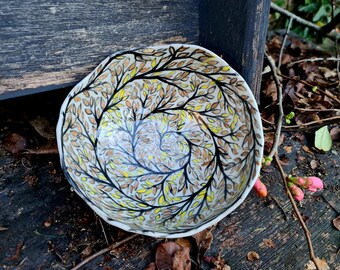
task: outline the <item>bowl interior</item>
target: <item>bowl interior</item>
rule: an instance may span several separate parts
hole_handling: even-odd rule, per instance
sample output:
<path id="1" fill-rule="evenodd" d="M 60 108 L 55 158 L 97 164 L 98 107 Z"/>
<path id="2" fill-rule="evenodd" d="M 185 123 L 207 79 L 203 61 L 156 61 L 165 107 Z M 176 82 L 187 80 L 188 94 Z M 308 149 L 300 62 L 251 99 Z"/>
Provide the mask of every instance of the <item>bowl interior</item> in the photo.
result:
<path id="1" fill-rule="evenodd" d="M 120 52 L 108 57 L 70 92 L 61 109 L 57 130 L 58 144 L 62 166 L 69 181 L 80 196 L 106 221 L 125 230 L 153 236 L 176 237 L 194 234 L 217 222 L 233 210 L 245 199 L 259 172 L 262 156 L 263 138 L 261 122 L 255 100 L 244 79 L 224 61 L 213 53 L 199 46 L 175 44 Z"/>

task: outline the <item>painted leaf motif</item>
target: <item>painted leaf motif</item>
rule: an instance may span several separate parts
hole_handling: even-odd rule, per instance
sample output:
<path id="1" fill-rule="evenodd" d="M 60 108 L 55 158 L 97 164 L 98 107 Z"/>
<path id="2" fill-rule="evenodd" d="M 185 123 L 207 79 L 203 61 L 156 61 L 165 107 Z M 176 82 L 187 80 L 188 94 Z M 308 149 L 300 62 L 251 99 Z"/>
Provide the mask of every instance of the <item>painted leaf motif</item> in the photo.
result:
<path id="1" fill-rule="evenodd" d="M 261 163 L 262 141 L 259 118 L 253 118 L 257 115 L 256 104 L 248 92 L 246 84 L 236 73 L 217 56 L 201 48 L 187 45 L 172 45 L 133 50 L 117 54 L 97 68 L 95 72 L 69 95 L 69 102 L 64 111 L 64 117 L 59 139 L 63 141 L 64 166 L 74 187 L 78 188 L 81 195 L 86 198 L 106 215 L 109 220 L 118 220 L 133 231 L 153 232 L 165 235 L 170 231 L 188 231 L 222 213 L 242 194 L 251 178 L 256 176 L 257 170 Z"/>

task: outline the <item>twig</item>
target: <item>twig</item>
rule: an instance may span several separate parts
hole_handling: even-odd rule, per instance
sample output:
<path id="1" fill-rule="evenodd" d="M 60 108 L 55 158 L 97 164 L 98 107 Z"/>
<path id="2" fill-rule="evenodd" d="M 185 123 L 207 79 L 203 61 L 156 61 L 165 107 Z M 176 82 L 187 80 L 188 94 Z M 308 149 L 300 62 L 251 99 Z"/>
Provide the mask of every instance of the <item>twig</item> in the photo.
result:
<path id="1" fill-rule="evenodd" d="M 326 125 L 326 124 L 339 123 L 340 119 L 340 116 L 333 116 L 335 117 L 331 117 L 305 123 L 299 125 L 283 126 L 282 126 L 281 130 L 284 131 L 290 132 L 297 131 L 303 131 L 313 129 Z M 271 122 L 267 121 L 266 122 L 272 125 L 272 127 L 264 130 L 267 132 L 273 132 L 275 129 L 275 124 Z"/>
<path id="2" fill-rule="evenodd" d="M 315 24 L 308 21 L 284 9 L 275 4 L 276 3 L 271 2 L 271 9 L 293 19 L 300 24 L 308 27 L 322 34 L 323 35 L 328 37 L 332 39 L 333 40 L 340 40 L 340 33 L 338 33 L 335 31 L 334 30 L 328 33 L 323 32 L 321 28 Z"/>
<path id="3" fill-rule="evenodd" d="M 314 112 L 320 112 L 320 109 L 316 109 L 300 108 L 295 108 L 293 109 L 301 111 Z M 326 111 L 333 112 L 340 112 L 340 109 L 322 109 L 322 112 L 328 112 Z"/>
<path id="4" fill-rule="evenodd" d="M 274 61 L 272 57 L 270 56 L 265 52 L 265 55 L 268 60 L 270 68 L 271 69 L 273 78 L 277 88 L 278 96 L 279 115 L 278 115 L 275 133 L 274 138 L 273 145 L 269 154 L 268 153 L 268 157 L 273 158 L 274 155 L 277 151 L 279 144 L 281 132 L 283 114 L 282 101 L 282 85 L 280 81 L 279 80 L 278 75 L 279 71 L 277 69 Z"/>
<path id="5" fill-rule="evenodd" d="M 58 149 L 56 148 L 50 148 L 46 149 L 26 149 L 24 152 L 24 154 L 37 155 L 46 155 L 55 154 L 59 154 Z"/>
<path id="6" fill-rule="evenodd" d="M 108 239 L 106 234 L 105 229 L 102 223 L 101 218 L 96 215 L 97 219 L 98 219 L 101 226 L 102 231 L 107 245 L 109 245 Z"/>
<path id="7" fill-rule="evenodd" d="M 288 218 L 286 213 L 281 204 L 273 195 L 269 195 L 274 201 L 277 205 L 283 214 L 284 215 L 284 219 L 287 220 Z"/>
<path id="8" fill-rule="evenodd" d="M 311 87 L 312 88 L 316 86 L 309 83 L 306 81 L 298 79 L 292 78 L 291 77 L 280 74 L 277 75 L 279 76 L 286 79 L 296 81 L 306 85 L 307 86 Z M 323 94 L 337 102 L 339 104 L 340 104 L 340 100 L 335 96 L 333 94 L 327 93 L 327 92 L 323 90 L 318 87 L 317 86 L 317 91 Z"/>
<path id="9" fill-rule="evenodd" d="M 86 258 L 81 262 L 77 265 L 74 267 L 70 269 L 72 270 L 77 270 L 81 268 L 81 267 L 85 265 L 89 262 L 97 257 L 106 253 L 126 243 L 136 237 L 139 234 L 133 234 L 128 237 L 114 244 L 112 244 L 105 248 Z"/>
<path id="10" fill-rule="evenodd" d="M 292 62 L 287 65 L 288 68 L 291 67 L 296 64 L 301 63 L 309 62 L 324 61 L 340 61 L 340 58 L 336 57 L 330 57 L 326 58 L 316 58 L 304 59 Z"/>
<path id="11" fill-rule="evenodd" d="M 314 263 L 316 267 L 317 270 L 320 270 L 317 259 L 316 259 L 310 235 L 311 235 L 304 221 L 292 195 L 292 194 L 289 189 L 287 183 L 287 176 L 283 170 L 278 157 L 275 153 L 274 158 L 274 159 L 280 172 L 286 191 L 286 192 L 291 203 L 294 211 L 304 231 L 308 246 L 310 257 L 310 258 Z"/>
<path id="12" fill-rule="evenodd" d="M 286 30 L 283 41 L 281 47 L 279 56 L 278 67 L 276 68 L 280 69 L 282 61 L 282 57 L 285 44 L 291 27 L 293 19 L 294 18 L 290 17 L 287 29 Z"/>
<path id="13" fill-rule="evenodd" d="M 27 256 L 16 266 L 19 267 L 24 264 L 24 262 L 29 258 Z"/>
<path id="14" fill-rule="evenodd" d="M 340 18 L 340 13 L 338 13 L 334 18 L 335 8 L 335 3 L 332 2 L 332 18 L 331 22 L 323 27 L 324 31 L 327 26 L 331 27 L 336 28 L 336 25 L 339 24 Z M 340 88 L 340 62 L 338 59 L 337 64 L 337 69 L 338 85 L 338 91 Z M 336 55 L 337 58 L 339 58 L 338 44 L 336 41 L 334 44 Z M 331 25 L 332 22 L 334 25 Z M 335 21 L 335 24 L 334 23 Z"/>

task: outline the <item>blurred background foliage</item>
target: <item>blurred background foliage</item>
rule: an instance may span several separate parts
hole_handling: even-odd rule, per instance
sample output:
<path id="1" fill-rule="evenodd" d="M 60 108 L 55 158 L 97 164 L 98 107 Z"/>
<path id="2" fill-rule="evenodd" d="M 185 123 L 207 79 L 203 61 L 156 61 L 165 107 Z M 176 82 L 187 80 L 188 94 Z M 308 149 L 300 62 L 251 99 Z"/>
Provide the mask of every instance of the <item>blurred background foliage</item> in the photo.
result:
<path id="1" fill-rule="evenodd" d="M 340 0 L 272 0 L 272 2 L 302 18 L 307 20 L 321 27 L 329 23 L 340 11 Z M 320 34 L 309 28 L 298 23 L 293 21 L 293 24 L 291 30 L 301 37 L 318 44 L 321 44 L 327 47 L 331 45 L 330 43 L 335 43 L 326 38 L 320 36 Z M 270 29 L 273 30 L 282 29 L 286 29 L 288 25 L 289 18 L 276 12 L 272 12 L 270 20 Z M 340 32 L 340 27 L 339 24 L 336 28 L 336 31 Z"/>

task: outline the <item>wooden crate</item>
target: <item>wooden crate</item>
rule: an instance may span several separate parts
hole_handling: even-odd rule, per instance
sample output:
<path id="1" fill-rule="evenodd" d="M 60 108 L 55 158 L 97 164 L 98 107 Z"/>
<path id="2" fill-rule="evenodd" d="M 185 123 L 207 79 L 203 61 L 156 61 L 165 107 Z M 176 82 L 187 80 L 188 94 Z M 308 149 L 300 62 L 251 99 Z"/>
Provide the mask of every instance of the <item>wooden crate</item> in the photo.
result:
<path id="1" fill-rule="evenodd" d="M 16 0 L 8 1 L 0 0 L 0 99 L 3 99 L 73 86 L 86 75 L 107 56 L 116 51 L 131 48 L 158 44 L 177 43 L 185 43 L 202 45 L 220 55 L 246 79 L 256 96 L 259 91 L 263 54 L 270 0 L 171 0 L 126 0 L 102 1 L 64 0 L 58 1 L 44 0 L 20 1 Z"/>

